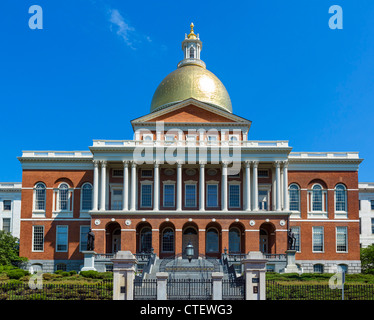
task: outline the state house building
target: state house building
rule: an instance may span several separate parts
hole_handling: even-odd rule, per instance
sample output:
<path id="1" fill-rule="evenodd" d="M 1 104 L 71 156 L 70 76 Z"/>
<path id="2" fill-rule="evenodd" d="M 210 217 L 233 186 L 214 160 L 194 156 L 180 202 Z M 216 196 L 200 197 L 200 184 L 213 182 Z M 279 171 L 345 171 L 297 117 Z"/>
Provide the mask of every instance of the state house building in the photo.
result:
<path id="1" fill-rule="evenodd" d="M 296 262 L 303 272 L 334 272 L 340 267 L 351 273 L 360 272 L 358 171 L 361 160 L 357 152 L 293 152 L 287 141 L 254 141 L 250 139 L 251 121 L 234 113 L 229 95 L 221 81 L 211 72 L 200 58 L 202 43 L 192 29 L 182 43 L 184 58 L 173 71 L 158 86 L 151 101 L 150 112 L 131 121 L 134 132 L 133 140 L 94 140 L 88 151 L 24 151 L 19 159 L 23 168 L 20 249 L 20 255 L 29 258 L 29 265 L 48 271 L 59 269 L 80 270 L 87 247 L 87 233 L 91 228 L 95 235 L 95 251 L 99 257 L 108 257 L 119 250 L 130 250 L 133 254 L 152 251 L 161 259 L 172 256 L 183 257 L 187 245 L 190 241 L 195 250 L 194 258 L 209 257 L 220 258 L 223 253 L 241 254 L 259 250 L 271 257 L 282 256 L 287 249 L 287 230 L 291 228 L 296 238 Z"/>

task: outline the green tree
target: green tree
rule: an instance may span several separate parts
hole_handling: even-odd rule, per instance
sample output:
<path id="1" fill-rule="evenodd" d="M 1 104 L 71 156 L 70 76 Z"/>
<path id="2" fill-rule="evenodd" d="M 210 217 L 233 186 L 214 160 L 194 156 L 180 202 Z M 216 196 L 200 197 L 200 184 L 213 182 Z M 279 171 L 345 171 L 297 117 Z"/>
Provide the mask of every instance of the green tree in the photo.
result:
<path id="1" fill-rule="evenodd" d="M 371 245 L 370 245 L 366 248 L 362 248 L 360 251 L 360 255 L 361 263 L 362 273 L 373 274 L 374 274 L 374 244 L 373 244 Z"/>
<path id="2" fill-rule="evenodd" d="M 19 255 L 19 245 L 18 238 L 14 237 L 9 233 L 2 230 L 0 230 L 0 265 L 13 265 L 17 266 L 22 262 L 27 261 L 27 258 L 21 257 Z"/>

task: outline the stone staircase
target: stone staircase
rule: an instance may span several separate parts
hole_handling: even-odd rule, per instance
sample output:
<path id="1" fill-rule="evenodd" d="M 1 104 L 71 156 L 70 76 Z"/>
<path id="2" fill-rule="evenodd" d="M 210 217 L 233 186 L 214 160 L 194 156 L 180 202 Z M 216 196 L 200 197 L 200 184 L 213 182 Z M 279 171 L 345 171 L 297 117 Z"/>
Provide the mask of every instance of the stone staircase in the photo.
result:
<path id="1" fill-rule="evenodd" d="M 172 259 L 157 259 L 153 265 L 150 272 L 144 275 L 144 279 L 156 279 L 156 273 L 161 272 L 167 272 L 169 275 L 169 279 L 211 279 L 211 272 L 224 272 L 224 278 L 229 278 L 228 269 L 224 267 L 220 259 L 208 258 L 199 257 L 198 259 L 192 259 L 189 263 L 188 259 L 184 259 L 181 257 L 177 257 Z"/>

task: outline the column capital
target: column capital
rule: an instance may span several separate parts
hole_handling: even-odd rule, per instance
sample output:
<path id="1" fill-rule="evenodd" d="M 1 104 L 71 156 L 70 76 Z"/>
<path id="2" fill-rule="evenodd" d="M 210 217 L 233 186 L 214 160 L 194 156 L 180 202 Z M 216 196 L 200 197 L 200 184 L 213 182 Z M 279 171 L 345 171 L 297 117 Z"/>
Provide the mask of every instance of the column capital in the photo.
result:
<path id="1" fill-rule="evenodd" d="M 107 166 L 107 161 L 100 161 L 101 165 L 102 168 L 106 168 Z"/>
<path id="2" fill-rule="evenodd" d="M 244 164 L 246 168 L 250 168 L 251 166 L 251 161 L 247 160 L 243 162 L 245 163 Z"/>
<path id="3" fill-rule="evenodd" d="M 98 160 L 93 160 L 94 167 L 99 167 L 100 161 Z"/>
<path id="4" fill-rule="evenodd" d="M 182 160 L 177 160 L 179 161 L 176 161 L 178 169 L 179 168 L 181 168 L 184 163 L 184 161 Z"/>
<path id="5" fill-rule="evenodd" d="M 131 161 L 131 164 L 132 168 L 136 168 L 137 164 L 137 162 L 135 161 Z"/>
<path id="6" fill-rule="evenodd" d="M 274 165 L 273 163 L 274 167 L 279 168 L 281 163 L 281 161 L 274 161 Z"/>
<path id="7" fill-rule="evenodd" d="M 199 160 L 199 163 L 200 167 L 204 167 L 207 163 L 207 161 L 201 160 Z"/>
<path id="8" fill-rule="evenodd" d="M 221 161 L 223 167 L 226 168 L 228 167 L 229 161 Z"/>
<path id="9" fill-rule="evenodd" d="M 284 161 L 282 161 L 282 163 L 284 167 L 284 168 L 288 168 L 288 166 L 289 162 L 286 160 Z"/>
<path id="10" fill-rule="evenodd" d="M 128 167 L 129 165 L 129 161 L 127 160 L 123 160 L 122 162 L 124 167 Z"/>
<path id="11" fill-rule="evenodd" d="M 258 167 L 259 161 L 252 161 L 253 167 L 256 168 Z"/>
<path id="12" fill-rule="evenodd" d="M 159 168 L 159 166 L 161 162 L 162 161 L 154 160 L 153 163 L 155 168 Z"/>

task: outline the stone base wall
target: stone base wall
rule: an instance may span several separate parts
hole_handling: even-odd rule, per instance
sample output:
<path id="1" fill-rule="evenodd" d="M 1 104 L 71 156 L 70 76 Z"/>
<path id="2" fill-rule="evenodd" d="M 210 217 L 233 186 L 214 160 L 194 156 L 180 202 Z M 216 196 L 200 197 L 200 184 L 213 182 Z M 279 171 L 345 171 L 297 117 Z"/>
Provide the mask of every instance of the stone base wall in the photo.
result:
<path id="1" fill-rule="evenodd" d="M 303 274 L 304 273 L 313 273 L 314 271 L 313 266 L 317 264 L 322 264 L 324 268 L 324 273 L 336 273 L 338 269 L 338 265 L 346 265 L 348 268 L 347 274 L 361 273 L 361 261 L 359 260 L 317 260 L 319 261 L 313 260 L 296 260 L 296 265 L 301 266 Z"/>

